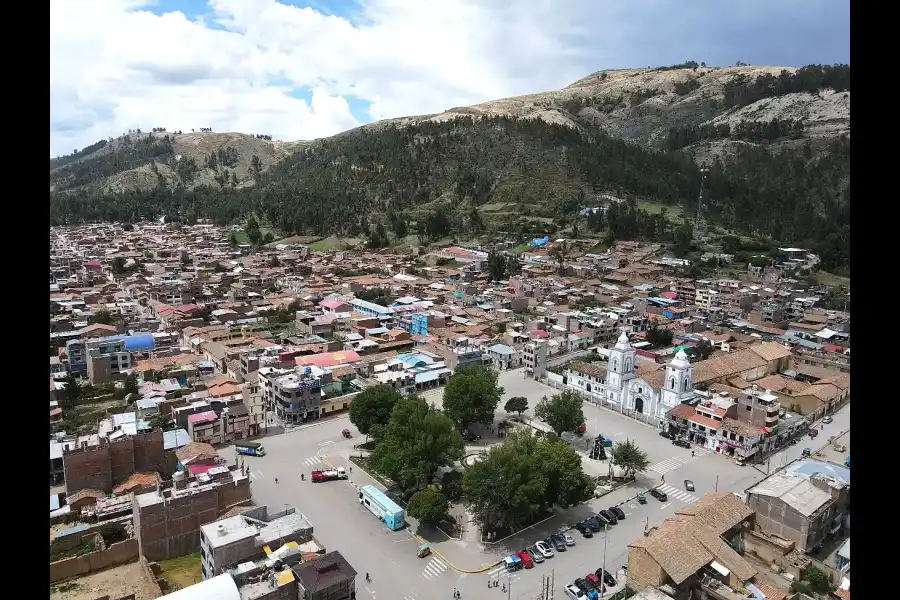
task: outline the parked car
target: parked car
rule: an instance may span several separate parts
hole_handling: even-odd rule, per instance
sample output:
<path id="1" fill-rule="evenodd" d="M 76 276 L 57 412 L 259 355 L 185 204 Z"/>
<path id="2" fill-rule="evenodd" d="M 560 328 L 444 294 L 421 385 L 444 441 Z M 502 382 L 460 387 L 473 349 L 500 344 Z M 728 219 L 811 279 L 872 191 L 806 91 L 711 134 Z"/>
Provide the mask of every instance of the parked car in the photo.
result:
<path id="1" fill-rule="evenodd" d="M 665 438 L 667 439 L 671 439 L 674 437 L 673 436 L 669 431 L 663 430 L 659 432 L 660 436 Z"/>
<path id="2" fill-rule="evenodd" d="M 602 527 L 601 522 L 595 517 L 590 517 L 584 521 L 588 526 L 592 532 L 596 533 L 600 531 Z"/>
<path id="3" fill-rule="evenodd" d="M 690 442 L 682 438 L 672 439 L 672 444 L 676 446 L 688 449 L 691 447 Z"/>
<path id="4" fill-rule="evenodd" d="M 817 429 L 810 429 L 809 432 L 809 437 L 811 438 L 815 438 L 819 434 L 819 430 Z"/>
<path id="5" fill-rule="evenodd" d="M 559 534 L 553 534 L 547 540 L 553 547 L 557 552 L 563 552 L 567 550 L 566 545 L 565 538 Z"/>
<path id="6" fill-rule="evenodd" d="M 667 501 L 667 494 L 663 492 L 656 488 L 649 489 L 649 494 L 661 502 Z"/>
<path id="7" fill-rule="evenodd" d="M 587 595 L 577 586 L 573 584 L 570 584 L 565 587 L 565 593 L 567 597 L 571 600 L 588 600 Z"/>
<path id="8" fill-rule="evenodd" d="M 603 511 L 599 512 L 594 517 L 598 522 L 601 527 L 612 525 L 612 521 L 602 514 Z"/>
<path id="9" fill-rule="evenodd" d="M 574 585 L 576 585 L 585 595 L 589 600 L 597 600 L 599 595 L 595 587 L 585 579 L 579 578 L 574 581 Z"/>
<path id="10" fill-rule="evenodd" d="M 534 563 L 540 563 L 544 562 L 545 558 L 543 554 L 533 545 L 525 550 L 529 553 Z"/>
<path id="11" fill-rule="evenodd" d="M 544 541 L 538 541 L 533 547 L 546 559 L 552 558 L 553 554 L 552 545 L 551 545 Z"/>
<path id="12" fill-rule="evenodd" d="M 606 587 L 596 573 L 589 573 L 584 577 L 588 582 L 592 584 L 597 591 L 602 594 L 606 591 Z"/>
<path id="13" fill-rule="evenodd" d="M 595 574 L 602 579 L 603 583 L 609 587 L 612 587 L 616 585 L 616 581 L 614 577 L 607 571 L 601 568 L 595 571 Z"/>
<path id="14" fill-rule="evenodd" d="M 691 492 L 695 491 L 695 487 L 693 481 L 691 480 L 684 480 L 684 482 L 685 490 Z"/>
<path id="15" fill-rule="evenodd" d="M 593 536 L 593 533 L 590 527 L 586 522 L 587 521 L 583 521 L 576 524 L 575 527 L 585 538 L 589 538 Z"/>
<path id="16" fill-rule="evenodd" d="M 523 568 L 529 569 L 534 567 L 534 562 L 529 553 L 525 551 L 521 551 L 515 554 L 521 559 Z"/>
<path id="17" fill-rule="evenodd" d="M 737 457 L 735 460 L 735 464 L 738 466 L 745 466 L 745 462 L 743 458 L 741 457 Z"/>
<path id="18" fill-rule="evenodd" d="M 822 419 L 822 423 L 825 424 L 831 424 L 833 421 L 833 419 L 831 415 L 827 415 Z"/>
<path id="19" fill-rule="evenodd" d="M 812 453 L 810 448 L 807 447 L 802 450 L 802 457 L 807 457 L 811 456 Z"/>
<path id="20" fill-rule="evenodd" d="M 607 510 L 602 510 L 598 513 L 605 517 L 611 525 L 617 524 L 618 519 L 614 514 Z"/>
<path id="21" fill-rule="evenodd" d="M 617 506 L 613 506 L 607 510 L 614 515 L 618 520 L 624 520 L 626 516 L 623 510 Z"/>
<path id="22" fill-rule="evenodd" d="M 573 546 L 577 543 L 576 542 L 574 538 L 571 534 L 567 533 L 563 533 L 565 534 L 562 534 L 565 541 L 566 546 Z"/>

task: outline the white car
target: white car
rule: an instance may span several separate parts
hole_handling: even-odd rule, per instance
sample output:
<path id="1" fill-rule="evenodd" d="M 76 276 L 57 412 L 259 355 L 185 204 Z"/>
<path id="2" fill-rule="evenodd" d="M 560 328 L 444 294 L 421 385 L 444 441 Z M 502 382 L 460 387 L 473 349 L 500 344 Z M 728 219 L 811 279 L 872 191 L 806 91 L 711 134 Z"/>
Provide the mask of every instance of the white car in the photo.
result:
<path id="1" fill-rule="evenodd" d="M 575 541 L 574 537 L 568 533 L 564 533 L 563 536 L 565 540 L 566 545 L 569 546 L 574 546 L 576 542 Z"/>
<path id="2" fill-rule="evenodd" d="M 553 551 L 544 541 L 539 541 L 535 543 L 535 547 L 540 554 L 546 559 L 553 558 Z"/>
<path id="3" fill-rule="evenodd" d="M 833 418 L 830 416 L 826 416 L 822 419 L 822 423 L 825 424 L 829 424 L 833 422 Z"/>
<path id="4" fill-rule="evenodd" d="M 567 597 L 572 600 L 587 600 L 587 598 L 580 588 L 573 584 L 570 584 L 565 587 L 565 593 Z"/>

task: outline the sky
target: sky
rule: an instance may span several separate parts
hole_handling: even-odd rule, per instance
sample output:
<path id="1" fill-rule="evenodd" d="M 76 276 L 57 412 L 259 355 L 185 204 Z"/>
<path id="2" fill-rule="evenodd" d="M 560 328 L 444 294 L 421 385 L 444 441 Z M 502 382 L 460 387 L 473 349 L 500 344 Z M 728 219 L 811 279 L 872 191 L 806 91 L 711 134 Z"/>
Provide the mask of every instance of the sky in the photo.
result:
<path id="1" fill-rule="evenodd" d="M 166 127 L 170 131 L 209 127 L 215 131 L 269 134 L 280 140 L 313 140 L 380 119 L 439 112 L 492 99 L 563 88 L 584 76 L 603 69 L 668 65 L 690 60 L 724 67 L 739 61 L 753 65 L 793 66 L 850 62 L 849 0 L 511 0 L 50 0 L 50 156 L 59 156 L 136 128 Z"/>

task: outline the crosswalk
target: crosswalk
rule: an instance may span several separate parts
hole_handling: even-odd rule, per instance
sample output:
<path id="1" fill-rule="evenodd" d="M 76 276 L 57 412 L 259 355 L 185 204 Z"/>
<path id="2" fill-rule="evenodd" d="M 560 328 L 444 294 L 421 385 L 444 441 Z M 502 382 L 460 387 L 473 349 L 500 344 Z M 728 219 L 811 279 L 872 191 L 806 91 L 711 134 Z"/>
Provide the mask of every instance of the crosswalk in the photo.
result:
<path id="1" fill-rule="evenodd" d="M 487 572 L 488 578 L 490 580 L 498 579 L 502 582 L 507 583 L 515 583 L 519 578 L 521 572 L 511 572 L 507 571 L 505 565 L 500 565 Z"/>
<path id="2" fill-rule="evenodd" d="M 659 474 L 664 474 L 677 469 L 697 458 L 713 453 L 713 451 L 706 448 L 693 447 L 694 456 L 678 457 L 672 457 L 654 464 L 648 469 Z"/>
<path id="3" fill-rule="evenodd" d="M 447 571 L 448 567 L 446 563 L 437 557 L 432 557 L 431 559 L 422 571 L 422 577 L 428 580 L 439 578 L 441 576 Z"/>
<path id="4" fill-rule="evenodd" d="M 689 504 L 697 501 L 698 497 L 687 492 L 674 487 L 668 484 L 666 484 L 659 487 L 658 489 L 666 494 L 669 499 L 673 498 L 687 504 Z"/>
<path id="5" fill-rule="evenodd" d="M 318 456 L 311 456 L 302 461 L 302 463 L 308 466 L 312 466 L 323 463 L 323 459 Z"/>
<path id="6" fill-rule="evenodd" d="M 659 462 L 649 467 L 650 470 L 662 475 L 682 467 L 685 463 L 679 458 L 673 457 Z"/>

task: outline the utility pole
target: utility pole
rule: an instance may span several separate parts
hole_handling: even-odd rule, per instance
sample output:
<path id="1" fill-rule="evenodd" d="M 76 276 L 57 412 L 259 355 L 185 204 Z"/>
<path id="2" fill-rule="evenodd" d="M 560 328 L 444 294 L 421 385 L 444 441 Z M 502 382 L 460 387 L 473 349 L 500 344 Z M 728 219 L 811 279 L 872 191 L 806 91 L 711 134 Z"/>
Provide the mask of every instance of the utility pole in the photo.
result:
<path id="1" fill-rule="evenodd" d="M 608 530 L 609 526 L 607 522 L 604 529 L 604 551 L 603 555 L 602 568 L 604 574 L 606 571 L 605 567 L 606 565 L 607 550 L 608 534 Z"/>
<path id="2" fill-rule="evenodd" d="M 555 588 L 555 569 L 551 570 L 551 575 L 549 589 L 550 593 L 549 600 L 554 600 Z"/>
<path id="3" fill-rule="evenodd" d="M 718 474 L 716 478 L 715 488 L 715 492 L 719 491 L 718 490 L 718 486 L 719 478 Z"/>

